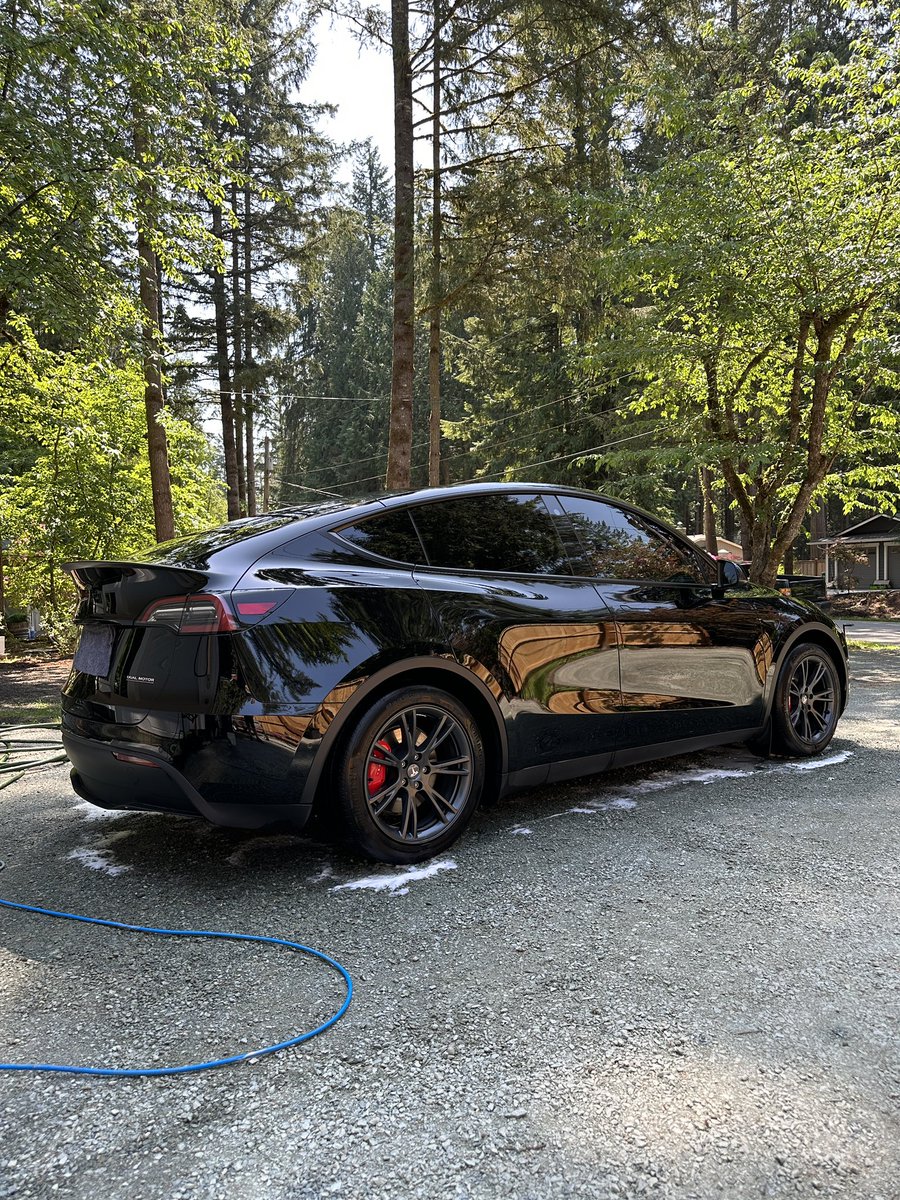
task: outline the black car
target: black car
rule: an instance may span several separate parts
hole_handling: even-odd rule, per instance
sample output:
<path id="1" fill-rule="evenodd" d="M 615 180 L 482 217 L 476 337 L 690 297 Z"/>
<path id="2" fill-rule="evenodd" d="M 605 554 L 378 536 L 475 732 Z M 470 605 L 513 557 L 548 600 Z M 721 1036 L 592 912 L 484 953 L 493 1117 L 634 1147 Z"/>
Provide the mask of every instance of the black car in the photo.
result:
<path id="1" fill-rule="evenodd" d="M 414 863 L 443 850 L 460 835 L 482 797 L 659 757 L 747 739 L 791 756 L 815 755 L 829 743 L 847 698 L 847 649 L 834 624 L 814 606 L 749 584 L 736 564 L 718 563 L 668 526 L 627 504 L 593 494 L 545 485 L 477 484 L 283 510 L 164 544 L 129 562 L 79 562 L 68 565 L 80 590 L 80 643 L 62 697 L 64 738 L 76 792 L 98 806 L 194 813 L 226 826 L 304 825 L 315 808 L 336 820 L 359 849 L 383 862 Z"/>

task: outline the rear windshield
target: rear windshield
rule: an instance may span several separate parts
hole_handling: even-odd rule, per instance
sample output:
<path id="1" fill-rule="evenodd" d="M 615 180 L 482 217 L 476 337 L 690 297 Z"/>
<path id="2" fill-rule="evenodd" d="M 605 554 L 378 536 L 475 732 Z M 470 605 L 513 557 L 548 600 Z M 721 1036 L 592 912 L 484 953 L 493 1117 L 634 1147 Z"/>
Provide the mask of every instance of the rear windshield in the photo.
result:
<path id="1" fill-rule="evenodd" d="M 286 510 L 278 513 L 270 513 L 260 517 L 243 518 L 223 526 L 165 542 L 134 555 L 129 561 L 150 563 L 160 565 L 184 566 L 202 570 L 208 568 L 210 558 L 218 552 L 245 539 L 295 524 L 301 515 L 313 515 Z"/>

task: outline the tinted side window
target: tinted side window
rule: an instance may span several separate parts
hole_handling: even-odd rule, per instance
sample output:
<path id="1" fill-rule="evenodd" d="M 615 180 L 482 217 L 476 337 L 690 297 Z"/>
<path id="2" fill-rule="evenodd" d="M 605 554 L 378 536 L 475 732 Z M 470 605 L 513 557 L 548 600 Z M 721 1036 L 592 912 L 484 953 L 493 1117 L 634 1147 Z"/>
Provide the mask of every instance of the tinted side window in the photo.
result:
<path id="1" fill-rule="evenodd" d="M 413 517 L 422 539 L 430 565 L 448 568 L 532 574 L 571 574 L 571 567 L 551 517 L 541 498 L 535 495 L 497 494 L 448 500 L 423 504 L 413 509 Z"/>
<path id="2" fill-rule="evenodd" d="M 409 510 L 397 510 L 374 516 L 354 526 L 348 526 L 335 531 L 339 537 L 364 550 L 390 560 L 410 564 L 423 562 L 422 546 L 410 518 Z"/>
<path id="3" fill-rule="evenodd" d="M 559 497 L 571 531 L 580 546 L 580 555 L 577 566 L 578 573 L 603 578 L 635 580 L 650 579 L 660 581 L 709 584 L 715 581 L 716 570 L 711 560 L 707 563 L 700 554 L 681 544 L 663 529 L 650 524 L 638 516 L 601 501 L 563 495 Z"/>

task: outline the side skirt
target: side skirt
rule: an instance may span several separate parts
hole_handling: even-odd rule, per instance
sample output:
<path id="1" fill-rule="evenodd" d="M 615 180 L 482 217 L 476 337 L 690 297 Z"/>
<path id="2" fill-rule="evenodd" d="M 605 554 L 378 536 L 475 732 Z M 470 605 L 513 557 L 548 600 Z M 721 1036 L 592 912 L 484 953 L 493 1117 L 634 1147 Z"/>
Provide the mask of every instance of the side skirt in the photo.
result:
<path id="1" fill-rule="evenodd" d="M 526 768 L 508 774 L 500 795 L 546 784 L 599 773 L 604 771 L 704 750 L 717 746 L 746 741 L 761 734 L 764 728 L 756 726 L 722 733 L 640 746 L 606 754 L 589 756 Z"/>

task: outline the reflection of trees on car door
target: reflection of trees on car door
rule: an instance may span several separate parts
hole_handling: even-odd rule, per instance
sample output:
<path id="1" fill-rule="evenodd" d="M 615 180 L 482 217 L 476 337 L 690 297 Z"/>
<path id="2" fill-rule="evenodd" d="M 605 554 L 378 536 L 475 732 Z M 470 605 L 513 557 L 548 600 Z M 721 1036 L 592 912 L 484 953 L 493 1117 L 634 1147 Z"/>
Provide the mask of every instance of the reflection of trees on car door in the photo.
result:
<path id="1" fill-rule="evenodd" d="M 615 505 L 589 498 L 562 496 L 563 527 L 579 570 L 595 579 L 597 589 L 615 618 L 620 644 L 622 704 L 626 716 L 621 735 L 621 748 L 755 728 L 763 723 L 763 687 L 772 656 L 771 630 L 778 619 L 771 604 L 762 597 L 756 602 L 743 592 L 739 599 L 715 594 L 716 568 L 712 560 L 659 525 Z"/>

